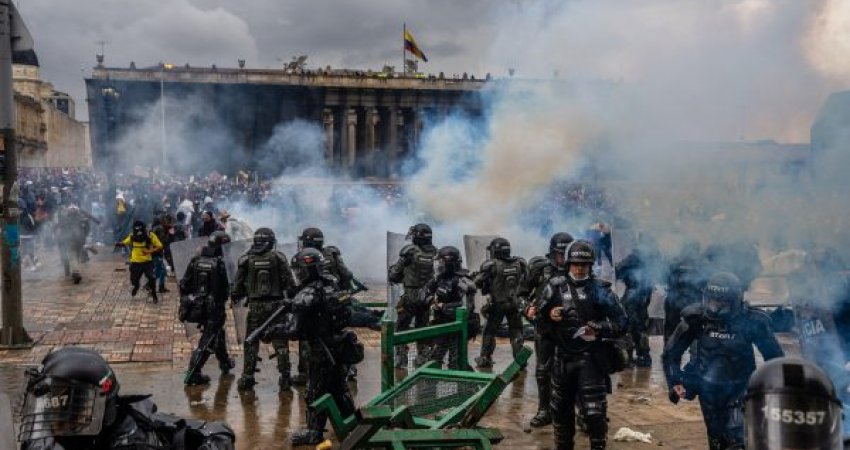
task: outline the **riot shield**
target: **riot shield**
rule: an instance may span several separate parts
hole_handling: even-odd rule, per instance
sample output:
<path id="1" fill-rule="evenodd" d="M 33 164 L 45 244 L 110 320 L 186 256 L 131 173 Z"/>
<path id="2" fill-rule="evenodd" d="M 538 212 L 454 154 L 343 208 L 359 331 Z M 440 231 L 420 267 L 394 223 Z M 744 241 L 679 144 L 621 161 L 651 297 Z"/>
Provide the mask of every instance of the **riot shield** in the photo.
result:
<path id="1" fill-rule="evenodd" d="M 239 259 L 249 250 L 254 240 L 234 240 L 222 246 L 222 252 L 228 279 L 231 284 L 235 281 L 237 268 Z"/>
<path id="2" fill-rule="evenodd" d="M 387 253 L 387 269 L 398 260 L 401 249 L 408 243 L 406 240 L 406 234 L 395 233 L 387 230 L 387 238 L 386 243 Z M 397 312 L 396 307 L 403 291 L 403 287 L 399 284 L 391 283 L 387 283 L 387 304 L 388 318 L 395 321 Z"/>
<path id="3" fill-rule="evenodd" d="M 12 405 L 7 394 L 0 392 L 0 448 L 5 449 L 13 449 L 17 448 L 16 437 L 15 439 Z"/>
<path id="4" fill-rule="evenodd" d="M 178 282 L 182 279 L 185 272 L 191 259 L 199 253 L 201 249 L 208 243 L 208 237 L 199 237 L 171 243 L 170 247 L 172 254 L 174 263 L 175 275 Z"/>
<path id="5" fill-rule="evenodd" d="M 470 273 L 477 272 L 480 268 L 484 261 L 488 260 L 488 253 L 487 248 L 492 240 L 498 237 L 493 235 L 464 235 L 463 240 L 466 266 Z M 476 292 L 475 299 L 475 312 L 479 314 L 484 303 L 484 297 L 478 292 Z M 485 323 L 487 318 L 483 318 Z"/>
<path id="6" fill-rule="evenodd" d="M 249 309 L 246 305 L 244 301 L 241 301 L 236 305 L 232 309 L 233 314 L 234 326 L 238 343 L 242 345 L 247 337 L 247 317 Z"/>
<path id="7" fill-rule="evenodd" d="M 196 344 L 199 337 L 202 332 L 199 327 L 199 324 L 195 323 L 182 322 L 183 328 L 188 341 L 194 346 Z"/>

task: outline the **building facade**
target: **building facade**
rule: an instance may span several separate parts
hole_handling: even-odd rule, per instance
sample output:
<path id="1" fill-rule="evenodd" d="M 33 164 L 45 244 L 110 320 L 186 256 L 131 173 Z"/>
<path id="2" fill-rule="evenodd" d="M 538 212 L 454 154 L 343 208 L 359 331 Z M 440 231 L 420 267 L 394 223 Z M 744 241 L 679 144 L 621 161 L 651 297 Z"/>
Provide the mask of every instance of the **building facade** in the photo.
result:
<path id="1" fill-rule="evenodd" d="M 163 65 L 145 69 L 122 69 L 97 67 L 86 81 L 91 126 L 93 158 L 96 167 L 114 167 L 128 171 L 133 165 L 166 166 L 173 170 L 233 172 L 244 169 L 262 171 L 270 158 L 278 165 L 298 165 L 285 158 L 316 156 L 294 155 L 283 150 L 277 159 L 269 143 L 281 124 L 302 121 L 321 130 L 323 143 L 320 156 L 332 170 L 358 177 L 390 178 L 397 175 L 399 161 L 411 152 L 426 122 L 457 111 L 474 116 L 482 114 L 483 107 L 479 92 L 487 88 L 486 80 L 405 76 L 393 73 L 319 70 L 314 71 L 196 68 Z"/>

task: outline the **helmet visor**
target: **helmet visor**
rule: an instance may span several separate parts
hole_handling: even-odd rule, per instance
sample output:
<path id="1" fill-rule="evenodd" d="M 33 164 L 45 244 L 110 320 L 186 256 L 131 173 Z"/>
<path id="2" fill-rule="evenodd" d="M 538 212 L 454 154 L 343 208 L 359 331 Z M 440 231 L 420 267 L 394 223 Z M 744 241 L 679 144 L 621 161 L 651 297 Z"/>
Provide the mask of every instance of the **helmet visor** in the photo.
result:
<path id="1" fill-rule="evenodd" d="M 719 318 L 728 317 L 732 311 L 732 306 L 729 300 L 721 298 L 704 298 L 703 302 L 704 304 L 706 315 L 713 318 Z"/>
<path id="2" fill-rule="evenodd" d="M 21 426 L 19 436 L 19 441 L 64 436 L 86 436 L 97 435 L 101 430 L 108 395 L 95 385 L 48 377 L 36 383 L 26 392 L 21 409 Z"/>
<path id="3" fill-rule="evenodd" d="M 843 449 L 842 434 L 841 408 L 838 403 L 823 397 L 797 394 L 765 394 L 767 395 L 750 397 L 745 408 L 745 421 L 747 428 L 747 450 L 771 450 L 775 449 L 792 450 L 821 450 Z"/>

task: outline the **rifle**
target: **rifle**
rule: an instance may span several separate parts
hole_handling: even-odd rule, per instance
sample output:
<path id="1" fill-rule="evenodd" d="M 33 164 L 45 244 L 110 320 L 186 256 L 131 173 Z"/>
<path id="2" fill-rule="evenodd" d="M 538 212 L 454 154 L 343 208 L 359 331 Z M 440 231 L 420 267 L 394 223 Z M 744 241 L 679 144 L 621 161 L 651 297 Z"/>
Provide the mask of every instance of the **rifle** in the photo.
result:
<path id="1" fill-rule="evenodd" d="M 285 314 L 290 312 L 292 307 L 291 302 L 285 301 L 284 304 L 271 314 L 268 319 L 257 328 L 249 335 L 245 338 L 245 344 L 252 344 L 260 340 L 263 335 L 270 326 L 280 317 Z"/>

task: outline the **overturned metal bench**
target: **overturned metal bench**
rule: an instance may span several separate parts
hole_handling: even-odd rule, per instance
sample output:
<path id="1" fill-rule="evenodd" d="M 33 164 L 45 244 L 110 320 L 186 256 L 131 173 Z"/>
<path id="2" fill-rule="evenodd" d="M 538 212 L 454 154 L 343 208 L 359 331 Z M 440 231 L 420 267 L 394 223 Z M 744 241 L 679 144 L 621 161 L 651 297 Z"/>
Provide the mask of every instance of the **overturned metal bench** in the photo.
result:
<path id="1" fill-rule="evenodd" d="M 342 449 L 382 448 L 396 450 L 412 448 L 455 447 L 470 447 L 478 449 L 489 449 L 504 438 L 498 429 L 477 427 L 478 423 L 501 394 L 525 366 L 532 352 L 527 348 L 523 348 L 512 363 L 500 374 L 485 373 L 457 370 L 440 369 L 435 361 L 426 364 L 376 397 L 349 417 L 342 417 L 333 397 L 326 394 L 311 404 L 319 412 L 326 412 Z"/>

